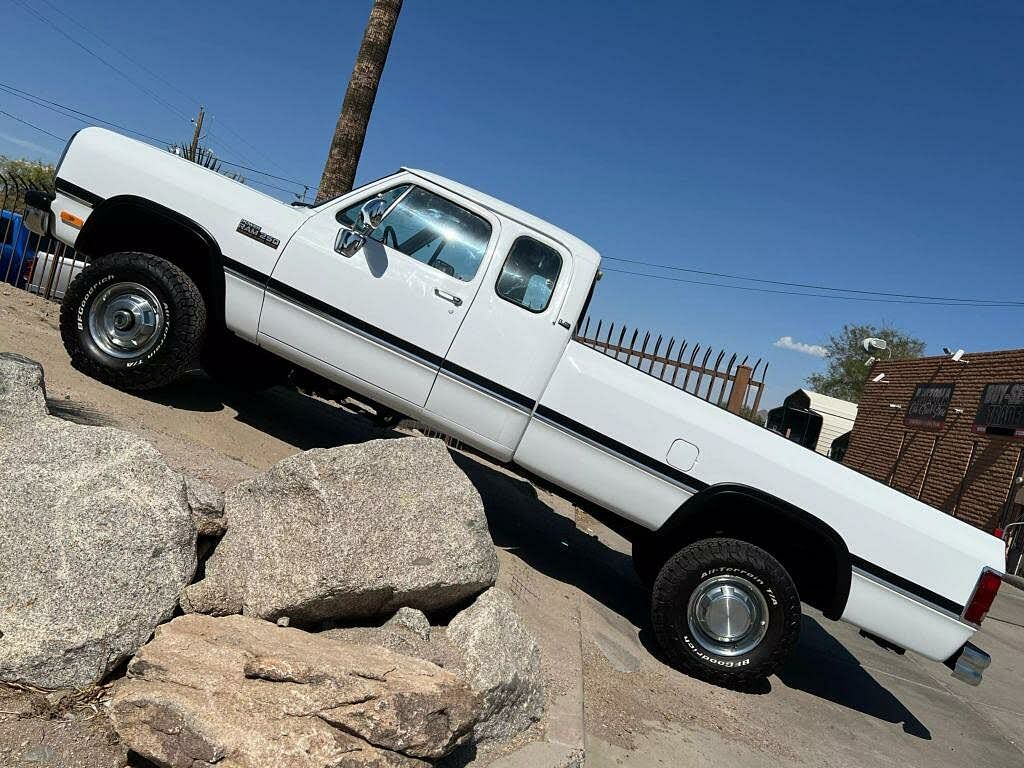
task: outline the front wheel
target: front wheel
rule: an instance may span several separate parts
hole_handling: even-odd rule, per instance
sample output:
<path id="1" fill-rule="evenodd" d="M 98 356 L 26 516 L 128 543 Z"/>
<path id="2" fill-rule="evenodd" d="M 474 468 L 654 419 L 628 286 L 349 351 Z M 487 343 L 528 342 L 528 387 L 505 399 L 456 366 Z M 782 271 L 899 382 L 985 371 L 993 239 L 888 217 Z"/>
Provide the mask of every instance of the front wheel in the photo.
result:
<path id="1" fill-rule="evenodd" d="M 743 688 L 776 672 L 786 660 L 798 640 L 801 620 L 800 598 L 792 579 L 780 563 L 766 551 L 749 543 L 733 539 L 717 538 L 703 540 L 689 545 L 667 560 L 655 580 L 652 597 L 652 624 L 659 644 L 674 665 L 688 674 L 718 685 Z"/>
<path id="2" fill-rule="evenodd" d="M 203 297 L 192 279 L 176 265 L 153 255 L 135 252 L 121 252 L 100 257 L 85 267 L 70 285 L 62 302 L 60 324 L 62 340 L 75 368 L 100 381 L 124 390 L 146 390 L 169 384 L 185 373 L 194 362 L 204 340 L 207 315 Z"/>

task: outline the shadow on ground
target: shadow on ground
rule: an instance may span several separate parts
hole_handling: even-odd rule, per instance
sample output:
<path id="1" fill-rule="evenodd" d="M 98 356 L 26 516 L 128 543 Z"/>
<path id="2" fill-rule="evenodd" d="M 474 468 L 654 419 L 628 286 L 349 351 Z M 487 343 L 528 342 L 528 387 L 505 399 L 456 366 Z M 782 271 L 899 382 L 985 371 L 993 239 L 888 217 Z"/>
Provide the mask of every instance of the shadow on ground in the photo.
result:
<path id="1" fill-rule="evenodd" d="M 793 655 L 778 675 L 779 680 L 789 688 L 797 689 L 889 723 L 902 724 L 903 732 L 927 741 L 932 738 L 929 729 L 894 695 L 876 680 L 843 645 L 833 638 L 817 620 L 805 614 L 802 621 L 800 642 Z"/>
<path id="2" fill-rule="evenodd" d="M 401 436 L 395 431 L 377 427 L 356 412 L 302 394 L 291 388 L 280 386 L 264 390 L 246 391 L 224 385 L 196 370 L 168 387 L 133 394 L 153 402 L 179 409 L 197 412 L 216 412 L 228 407 L 237 412 L 236 420 L 302 450 L 364 442 L 371 439 Z"/>
<path id="3" fill-rule="evenodd" d="M 452 456 L 481 494 L 494 544 L 519 557 L 525 564 L 551 578 L 575 586 L 640 629 L 640 641 L 656 659 L 665 662 L 654 641 L 649 622 L 648 595 L 633 571 L 630 555 L 612 549 L 543 502 L 531 483 L 493 468 L 470 455 L 453 451 Z M 245 392 L 226 387 L 196 372 L 172 386 L 139 395 L 159 403 L 186 410 L 212 413 L 227 406 L 238 412 L 238 420 L 303 450 L 403 436 L 394 430 L 378 428 L 358 412 L 326 403 L 281 386 L 261 392 Z M 857 660 L 812 617 L 804 616 L 800 646 L 778 677 L 782 684 L 887 722 L 902 724 L 904 732 L 922 739 L 931 739 L 930 731 L 890 692 L 876 681 Z M 76 413 L 69 407 L 65 417 L 88 423 L 97 417 L 90 413 Z M 771 692 L 770 682 L 747 692 L 763 694 Z"/>

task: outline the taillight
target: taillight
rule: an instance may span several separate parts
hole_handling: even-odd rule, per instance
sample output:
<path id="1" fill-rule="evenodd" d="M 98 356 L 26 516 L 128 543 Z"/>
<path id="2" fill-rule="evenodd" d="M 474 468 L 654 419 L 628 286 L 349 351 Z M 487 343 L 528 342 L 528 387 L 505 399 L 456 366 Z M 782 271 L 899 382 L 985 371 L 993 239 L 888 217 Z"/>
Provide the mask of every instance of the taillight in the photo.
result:
<path id="1" fill-rule="evenodd" d="M 985 570 L 979 579 L 972 597 L 964 613 L 964 620 L 973 624 L 980 625 L 990 609 L 1002 582 L 1000 575 L 992 570 Z"/>

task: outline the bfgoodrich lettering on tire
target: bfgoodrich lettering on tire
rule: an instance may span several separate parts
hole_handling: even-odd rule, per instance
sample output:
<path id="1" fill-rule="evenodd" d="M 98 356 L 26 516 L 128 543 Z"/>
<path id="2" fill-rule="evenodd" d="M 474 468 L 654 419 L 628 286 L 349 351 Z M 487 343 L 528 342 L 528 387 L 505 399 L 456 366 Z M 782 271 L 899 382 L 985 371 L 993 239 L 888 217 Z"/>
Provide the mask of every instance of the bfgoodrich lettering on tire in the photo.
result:
<path id="1" fill-rule="evenodd" d="M 790 654 L 798 639 L 801 619 L 800 599 L 792 579 L 779 562 L 767 552 L 749 543 L 733 539 L 718 538 L 699 541 L 684 548 L 666 561 L 654 584 L 652 598 L 652 622 L 659 644 L 674 665 L 688 674 L 715 684 L 731 687 L 745 687 L 776 672 Z"/>
<path id="2" fill-rule="evenodd" d="M 192 365 L 202 346 L 206 331 L 206 308 L 202 295 L 190 277 L 176 265 L 148 253 L 123 252 L 103 256 L 90 263 L 70 285 L 62 303 L 60 322 L 62 339 L 74 367 L 92 377 L 121 389 L 142 390 L 163 386 L 177 379 Z"/>

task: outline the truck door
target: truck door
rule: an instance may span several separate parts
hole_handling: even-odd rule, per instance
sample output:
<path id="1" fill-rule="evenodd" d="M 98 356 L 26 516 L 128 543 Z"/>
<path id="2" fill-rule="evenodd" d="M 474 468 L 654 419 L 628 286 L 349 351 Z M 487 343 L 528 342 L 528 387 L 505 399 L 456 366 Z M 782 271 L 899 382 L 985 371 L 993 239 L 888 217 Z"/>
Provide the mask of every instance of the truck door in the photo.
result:
<path id="1" fill-rule="evenodd" d="M 394 177 L 325 206 L 308 219 L 288 242 L 268 285 L 259 326 L 259 334 L 327 364 L 339 373 L 336 378 L 357 390 L 372 392 L 375 386 L 418 407 L 424 404 L 444 357 L 471 307 L 499 229 L 498 219 L 486 210 L 414 176 L 404 182 Z M 339 230 L 356 222 L 362 203 L 380 193 L 390 206 L 383 220 L 355 255 L 346 258 L 334 249 Z"/>
<path id="2" fill-rule="evenodd" d="M 525 429 L 534 406 L 543 391 L 571 335 L 571 325 L 577 318 L 562 318 L 560 314 L 573 276 L 573 262 L 570 251 L 558 242 L 513 221 L 505 219 L 499 244 L 475 301 L 465 319 L 427 402 L 427 410 L 451 431 L 505 459 L 510 458 Z"/>

